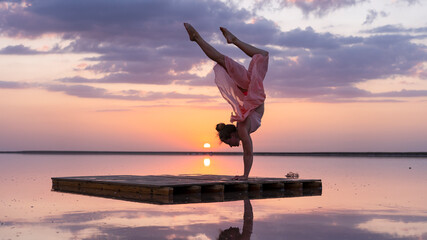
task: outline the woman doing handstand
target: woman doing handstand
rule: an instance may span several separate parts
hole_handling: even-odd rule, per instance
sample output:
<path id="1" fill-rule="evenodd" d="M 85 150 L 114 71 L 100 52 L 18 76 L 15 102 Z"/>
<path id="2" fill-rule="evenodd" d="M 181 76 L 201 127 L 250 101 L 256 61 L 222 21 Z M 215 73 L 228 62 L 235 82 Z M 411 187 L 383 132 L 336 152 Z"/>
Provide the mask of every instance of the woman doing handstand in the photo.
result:
<path id="1" fill-rule="evenodd" d="M 232 106 L 234 113 L 231 117 L 231 122 L 237 121 L 237 125 L 220 123 L 216 126 L 220 140 L 231 147 L 238 146 L 241 140 L 243 149 L 244 175 L 232 178 L 235 180 L 247 180 L 253 163 L 253 146 L 250 134 L 254 132 L 260 127 L 262 118 L 264 111 L 264 102 L 266 97 L 263 86 L 263 81 L 268 69 L 268 52 L 248 44 L 240 40 L 225 28 L 219 27 L 226 39 L 227 43 L 235 45 L 250 57 L 252 58 L 248 70 L 245 67 L 219 52 L 205 41 L 193 27 L 187 23 L 183 23 L 189 35 L 191 41 L 195 41 L 209 58 L 217 63 L 214 68 L 215 78 L 215 82 L 225 100 Z"/>

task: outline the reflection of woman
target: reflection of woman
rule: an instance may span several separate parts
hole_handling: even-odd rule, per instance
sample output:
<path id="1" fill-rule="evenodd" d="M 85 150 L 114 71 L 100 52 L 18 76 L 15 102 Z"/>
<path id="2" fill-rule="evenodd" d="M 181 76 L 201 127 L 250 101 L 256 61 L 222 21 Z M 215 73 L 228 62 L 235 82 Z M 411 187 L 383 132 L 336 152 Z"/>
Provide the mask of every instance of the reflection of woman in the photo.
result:
<path id="1" fill-rule="evenodd" d="M 253 229 L 253 213 L 252 206 L 249 199 L 245 199 L 244 202 L 244 220 L 242 232 L 240 235 L 239 228 L 235 227 L 230 227 L 229 229 L 223 230 L 220 234 L 218 238 L 220 240 L 246 240 L 250 239 Z"/>
<path id="2" fill-rule="evenodd" d="M 220 123 L 215 126 L 222 142 L 227 143 L 231 147 L 238 146 L 241 140 L 244 154 L 243 158 L 244 162 L 244 172 L 243 176 L 237 176 L 232 179 L 241 180 L 247 180 L 253 163 L 253 146 L 250 134 L 254 132 L 260 127 L 264 109 L 265 94 L 263 86 L 263 81 L 268 68 L 268 52 L 260 49 L 241 41 L 225 28 L 220 28 L 228 43 L 235 45 L 252 58 L 250 65 L 248 70 L 230 58 L 220 53 L 205 41 L 193 27 L 187 23 L 183 23 L 189 35 L 191 41 L 195 41 L 209 58 L 218 63 L 214 68 L 215 76 L 215 82 L 223 96 L 233 108 L 234 112 L 231 117 L 231 122 L 237 121 L 237 125 Z"/>

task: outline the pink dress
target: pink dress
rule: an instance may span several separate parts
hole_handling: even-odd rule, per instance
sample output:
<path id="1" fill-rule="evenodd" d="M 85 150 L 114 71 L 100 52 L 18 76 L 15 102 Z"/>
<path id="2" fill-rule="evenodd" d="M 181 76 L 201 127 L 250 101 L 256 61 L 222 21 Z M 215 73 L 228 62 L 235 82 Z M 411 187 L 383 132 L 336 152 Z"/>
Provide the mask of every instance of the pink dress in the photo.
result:
<path id="1" fill-rule="evenodd" d="M 268 67 L 268 56 L 264 56 L 260 54 L 257 54 L 252 57 L 248 70 L 243 66 L 230 58 L 225 56 L 225 61 L 226 69 L 217 63 L 214 68 L 215 78 L 215 82 L 218 87 L 221 94 L 228 103 L 232 106 L 234 113 L 232 113 L 230 121 L 244 122 L 246 118 L 250 118 L 250 132 L 253 132 L 258 129 L 261 124 L 262 115 L 254 110 L 262 104 L 264 103 L 266 96 L 264 90 L 263 83 Z M 245 94 L 238 88 L 247 89 Z"/>

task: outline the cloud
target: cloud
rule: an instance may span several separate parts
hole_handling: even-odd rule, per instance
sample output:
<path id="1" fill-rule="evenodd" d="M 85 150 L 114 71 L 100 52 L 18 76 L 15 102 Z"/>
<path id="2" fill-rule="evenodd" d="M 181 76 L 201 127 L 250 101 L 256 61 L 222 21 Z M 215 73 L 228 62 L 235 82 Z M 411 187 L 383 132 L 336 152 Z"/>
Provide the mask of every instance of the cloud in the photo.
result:
<path id="1" fill-rule="evenodd" d="M 285 32 L 276 31 L 266 44 L 280 46 L 282 49 L 269 49 L 271 55 L 277 58 L 270 61 L 270 70 L 266 84 L 267 88 L 282 89 L 289 87 L 313 88 L 350 86 L 359 82 L 375 79 L 392 77 L 396 75 L 408 75 L 413 74 L 415 68 L 422 62 L 426 60 L 425 46 L 411 43 L 412 39 L 416 38 L 409 35 L 394 34 L 363 37 L 344 37 L 330 33 L 318 33 L 309 27 L 303 30 L 296 29 Z M 99 79 L 88 79 L 80 77 L 64 78 L 57 81 L 72 83 L 86 83 L 90 82 L 115 83 L 119 82 L 140 83 L 168 84 L 172 82 L 194 85 L 212 85 L 212 72 L 205 77 L 201 77 L 188 73 L 185 68 L 176 63 L 176 58 L 172 59 L 168 58 L 169 53 L 165 54 L 152 52 L 136 54 L 125 54 L 131 50 L 126 49 L 121 53 L 107 53 L 96 59 L 101 63 L 89 66 L 85 69 L 97 72 L 107 73 L 107 76 Z M 198 58 L 180 58 L 187 65 L 196 64 Z M 139 60 L 138 55 L 142 58 L 148 56 L 154 56 L 152 61 Z M 199 50 L 194 45 L 187 48 Z"/>
<path id="2" fill-rule="evenodd" d="M 270 92 L 273 97 L 286 98 L 297 98 L 306 99 L 315 102 L 328 102 L 332 103 L 334 102 L 338 103 L 349 102 L 402 102 L 403 100 L 395 99 L 398 98 L 427 97 L 427 90 L 408 90 L 394 91 L 378 93 L 373 93 L 366 90 L 361 89 L 354 87 L 345 87 L 331 88 L 327 87 L 319 88 L 308 88 L 294 87 L 290 87 L 282 90 Z"/>
<path id="3" fill-rule="evenodd" d="M 309 29 L 310 34 L 314 35 L 312 45 L 304 43 L 306 33 L 294 36 L 294 42 L 301 42 L 301 46 L 295 45 L 288 41 L 278 40 L 282 46 L 295 49 L 292 51 L 278 51 L 274 52 L 275 59 L 270 62 L 269 71 L 265 84 L 268 89 L 275 89 L 269 92 L 279 92 L 282 97 L 290 96 L 313 97 L 328 94 L 334 89 L 348 89 L 358 83 L 370 80 L 392 78 L 396 76 L 404 76 L 421 77 L 425 71 L 419 71 L 420 64 L 427 61 L 426 46 L 410 42 L 417 36 L 396 34 L 378 35 L 350 38 L 327 34 L 318 34 Z M 353 97 L 354 92 L 344 92 L 348 97 Z M 360 92 L 357 96 L 364 97 Z M 295 31 L 290 31 L 290 36 Z M 289 33 L 283 33 L 284 37 Z"/>
<path id="4" fill-rule="evenodd" d="M 289 48 L 300 48 L 315 49 L 319 48 L 328 49 L 338 48 L 343 44 L 352 44 L 361 42 L 363 38 L 357 37 L 344 37 L 336 36 L 330 33 L 316 33 L 313 28 L 308 27 L 303 30 L 299 28 L 295 29 L 285 32 L 278 33 L 278 36 L 274 42 L 269 42 L 276 45 L 285 46 Z"/>
<path id="5" fill-rule="evenodd" d="M 275 31 L 274 24 L 262 19 L 255 24 L 247 24 L 243 23 L 254 15 L 244 10 L 229 9 L 225 4 L 218 1 L 173 1 L 169 2 L 155 1 L 130 1 L 124 2 L 97 0 L 91 1 L 75 0 L 77 1 L 35 0 L 30 6 L 17 9 L 13 11 L 1 10 L 2 17 L 0 23 L 3 34 L 13 37 L 21 37 L 33 38 L 40 37 L 46 34 L 55 34 L 71 42 L 68 46 L 55 50 L 64 53 L 96 53 L 101 56 L 86 59 L 97 63 L 88 66 L 86 70 L 94 71 L 100 73 L 107 73 L 108 77 L 98 80 L 98 82 L 119 82 L 168 84 L 175 80 L 191 81 L 195 79 L 193 75 L 185 73 L 195 64 L 205 59 L 203 53 L 189 41 L 182 23 L 193 19 L 195 26 L 207 40 L 217 37 L 219 33 L 218 25 L 229 25 L 248 33 L 258 32 L 257 28 L 262 25 L 270 32 Z M 259 41 L 266 39 L 260 36 Z M 80 79 L 85 82 L 88 80 Z"/>
<path id="6" fill-rule="evenodd" d="M 104 42 L 137 46 L 141 44 L 153 46 L 161 46 L 166 43 L 170 43 L 170 39 L 178 39 L 186 35 L 182 27 L 182 22 L 191 19 L 198 19 L 197 23 L 202 30 L 208 28 L 234 21 L 241 22 L 248 18 L 250 14 L 246 11 L 229 9 L 225 4 L 218 1 L 173 1 L 169 2 L 137 0 L 129 1 L 96 0 L 90 1 L 79 0 L 71 1 L 42 0 L 33 0 L 31 6 L 19 9 L 13 12 L 5 10 L 2 21 L 5 34 L 32 37 L 40 36 L 46 33 L 53 33 L 62 34 L 65 39 L 75 39 L 78 35 L 81 39 L 90 40 L 97 40 L 97 43 Z M 91 48 L 96 47 L 97 44 L 87 46 Z M 217 19 L 215 24 L 211 19 Z"/>
<path id="7" fill-rule="evenodd" d="M 350 7 L 361 3 L 367 0 L 315 0 L 317 1 L 309 0 L 281 0 L 277 2 L 279 2 L 282 7 L 295 6 L 300 9 L 306 16 L 312 14 L 318 17 L 322 17 L 330 12 L 343 8 Z"/>
<path id="8" fill-rule="evenodd" d="M 368 13 L 363 24 L 364 25 L 369 25 L 373 23 L 378 17 L 378 16 L 385 17 L 389 15 L 385 12 L 383 11 L 379 12 L 375 11 L 377 10 L 371 9 L 367 11 L 369 12 Z"/>
<path id="9" fill-rule="evenodd" d="M 0 89 L 20 89 L 29 88 L 33 85 L 26 83 L 19 82 L 7 81 L 0 81 Z"/>
<path id="10" fill-rule="evenodd" d="M 406 28 L 401 25 L 385 25 L 378 27 L 368 30 L 362 32 L 367 33 L 422 33 L 426 34 L 427 32 L 427 27 L 413 28 Z M 427 36 L 421 36 L 425 38 Z"/>
<path id="11" fill-rule="evenodd" d="M 377 18 L 378 14 L 379 13 L 372 9 L 370 10 L 369 10 L 365 20 L 363 24 L 365 25 L 368 24 L 368 25 L 373 23 L 376 18 Z"/>
<path id="12" fill-rule="evenodd" d="M 2 49 L 0 49 L 0 54 L 9 55 L 33 55 L 41 53 L 41 52 L 34 50 L 24 46 L 25 45 L 19 44 L 21 45 L 8 46 Z"/>
<path id="13" fill-rule="evenodd" d="M 265 87 L 271 96 L 308 98 L 313 100 L 321 98 L 355 100 L 362 97 L 379 98 L 354 86 L 358 83 L 370 80 L 392 78 L 398 76 L 407 76 L 425 78 L 427 71 L 421 67 L 427 60 L 426 45 L 412 41 L 426 38 L 427 28 L 408 28 L 398 25 L 387 25 L 367 30 L 360 36 L 342 36 L 329 32 L 318 32 L 313 27 L 297 28 L 284 32 L 273 22 L 244 9 L 232 8 L 219 1 L 145 1 L 140 0 L 124 1 L 97 0 L 89 1 L 81 0 L 69 1 L 47 0 L 33 0 L 30 4 L 17 6 L 14 10 L 0 9 L 0 28 L 5 36 L 24 38 L 35 38 L 50 34 L 56 35 L 70 44 L 63 47 L 55 46 L 47 53 L 95 53 L 96 57 L 84 59 L 87 65 L 79 69 L 92 72 L 104 76 L 99 78 L 86 78 L 78 75 L 57 79 L 57 83 L 47 89 L 54 91 L 60 91 L 70 95 L 82 97 L 136 100 L 188 97 L 192 100 L 206 99 L 207 96 L 151 93 L 111 92 L 103 88 L 90 87 L 83 84 L 112 83 L 155 84 L 161 85 L 176 84 L 198 86 L 214 85 L 212 70 L 202 77 L 189 71 L 207 59 L 203 53 L 194 42 L 190 42 L 182 24 L 187 21 L 191 22 L 205 39 L 221 52 L 233 58 L 244 58 L 244 54 L 226 44 L 219 31 L 217 26 L 226 26 L 241 39 L 269 51 L 271 56 Z M 294 6 L 302 9 L 304 13 L 320 16 L 335 10 L 360 4 L 364 0 L 348 0 L 292 1 L 277 1 L 282 7 Z M 0 50 L 0 54 L 41 54 L 36 51 L 23 45 L 5 46 Z M 365 20 L 366 26 L 385 13 L 371 10 Z M 248 67 L 250 59 L 246 58 L 244 64 Z M 20 86 L 7 83 L 11 86 Z"/>
<path id="14" fill-rule="evenodd" d="M 366 222 L 358 224 L 358 228 L 374 233 L 386 234 L 398 238 L 416 238 L 427 234 L 427 222 L 417 221 L 419 222 L 406 222 L 399 220 L 392 220 L 384 218 L 375 218 Z"/>
<path id="15" fill-rule="evenodd" d="M 419 0 L 398 0 L 401 2 L 405 2 L 409 5 L 408 6 L 418 3 L 420 3 Z"/>
<path id="16" fill-rule="evenodd" d="M 142 71 L 139 69 L 133 72 L 115 73 L 110 74 L 104 77 L 95 79 L 91 79 L 78 76 L 58 79 L 56 81 L 67 83 L 133 83 L 138 84 L 142 83 L 147 84 L 156 84 L 160 85 L 169 84 L 176 80 L 192 80 L 200 78 L 193 74 L 183 73 L 172 74 L 166 73 L 160 70 L 152 69 L 152 73 L 148 68 L 146 71 Z M 104 68 L 99 72 L 108 72 Z M 111 63 L 107 65 L 109 67 L 115 64 Z M 170 71 L 170 69 L 162 69 L 165 71 Z M 94 67 L 99 67 L 99 65 L 95 65 Z M 148 64 L 147 68 L 150 66 Z M 129 66 L 125 68 L 128 69 Z M 144 68 L 142 65 L 141 68 Z"/>
<path id="17" fill-rule="evenodd" d="M 47 85 L 43 87 L 49 91 L 62 92 L 68 95 L 83 98 L 91 98 L 114 99 L 124 100 L 139 101 L 150 101 L 164 99 L 193 99 L 216 98 L 214 97 L 205 95 L 197 94 L 184 94 L 176 92 L 154 92 L 150 91 L 146 92 L 135 90 L 126 90 L 118 92 L 111 92 L 106 89 L 102 88 L 98 88 L 90 86 L 84 85 Z"/>
<path id="18" fill-rule="evenodd" d="M 400 91 L 395 91 L 383 93 L 374 94 L 377 96 L 384 97 L 423 97 L 427 96 L 427 90 L 408 90 L 404 89 Z"/>

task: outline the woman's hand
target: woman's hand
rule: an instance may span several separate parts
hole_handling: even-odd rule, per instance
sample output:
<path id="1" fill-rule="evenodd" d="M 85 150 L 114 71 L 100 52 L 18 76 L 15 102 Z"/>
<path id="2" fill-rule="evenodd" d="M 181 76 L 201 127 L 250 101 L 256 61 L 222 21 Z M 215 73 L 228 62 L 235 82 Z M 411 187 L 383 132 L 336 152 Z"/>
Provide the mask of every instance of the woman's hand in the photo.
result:
<path id="1" fill-rule="evenodd" d="M 242 143 L 243 152 L 244 170 L 244 175 L 241 177 L 247 180 L 252 166 L 253 160 L 253 146 L 251 138 L 249 132 L 249 127 L 250 121 L 248 118 L 243 122 L 238 123 L 237 127 L 237 131 L 240 139 Z"/>
<path id="2" fill-rule="evenodd" d="M 230 180 L 248 180 L 248 177 L 243 176 L 239 176 L 237 175 Z"/>

